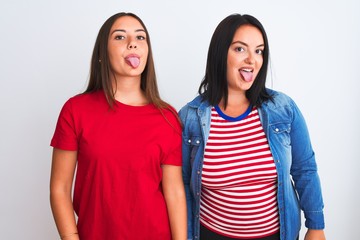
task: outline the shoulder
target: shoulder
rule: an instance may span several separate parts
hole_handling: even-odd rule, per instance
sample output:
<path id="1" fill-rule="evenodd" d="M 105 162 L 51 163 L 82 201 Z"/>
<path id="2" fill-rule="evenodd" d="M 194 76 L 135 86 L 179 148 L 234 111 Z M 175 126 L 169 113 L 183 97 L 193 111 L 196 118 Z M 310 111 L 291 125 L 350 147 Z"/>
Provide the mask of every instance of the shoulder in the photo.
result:
<path id="1" fill-rule="evenodd" d="M 174 129 L 174 130 L 178 132 L 178 131 L 181 132 L 181 125 L 180 120 L 178 114 L 176 110 L 173 106 L 169 105 L 167 106 L 169 107 L 160 109 L 160 111 L 166 121 L 167 125 L 168 125 Z"/>
<path id="2" fill-rule="evenodd" d="M 266 89 L 268 93 L 272 98 L 272 100 L 269 100 L 263 103 L 263 106 L 265 106 L 269 108 L 280 108 L 289 106 L 290 107 L 294 106 L 295 104 L 292 98 L 290 97 L 286 94 L 282 92 L 273 90 L 271 89 Z"/>
<path id="3" fill-rule="evenodd" d="M 269 100 L 263 103 L 260 108 L 262 109 L 263 114 L 266 114 L 272 122 L 277 121 L 282 121 L 286 119 L 290 120 L 288 121 L 293 121 L 297 116 L 301 116 L 302 115 L 300 110 L 292 98 L 285 94 L 284 93 L 272 90 L 268 90 L 268 93 L 272 96 L 272 100 Z"/>
<path id="4" fill-rule="evenodd" d="M 81 93 L 69 98 L 67 102 L 69 102 L 72 104 L 90 104 L 94 102 L 98 102 L 99 100 L 104 99 L 106 100 L 103 92 L 101 91 L 95 91 L 97 92 L 85 93 Z"/>
<path id="5" fill-rule="evenodd" d="M 193 99 L 193 100 L 189 102 L 184 106 L 180 109 L 179 114 L 180 118 L 183 120 L 188 114 L 190 112 L 196 113 L 197 109 L 204 109 L 208 107 L 209 107 L 209 103 L 200 95 L 199 95 Z"/>
<path id="6" fill-rule="evenodd" d="M 81 93 L 74 96 L 70 98 L 65 102 L 64 107 L 65 108 L 69 108 L 75 110 L 73 111 L 78 111 L 90 108 L 91 109 L 92 109 L 100 104 L 102 106 L 107 103 L 104 93 L 101 91 L 95 91 L 97 92 L 87 93 Z"/>

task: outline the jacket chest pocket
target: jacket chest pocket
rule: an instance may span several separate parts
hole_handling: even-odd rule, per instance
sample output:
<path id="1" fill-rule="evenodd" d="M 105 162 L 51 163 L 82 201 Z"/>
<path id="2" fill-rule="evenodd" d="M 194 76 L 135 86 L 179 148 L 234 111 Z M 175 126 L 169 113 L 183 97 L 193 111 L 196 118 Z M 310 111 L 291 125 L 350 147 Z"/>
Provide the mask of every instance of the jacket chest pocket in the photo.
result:
<path id="1" fill-rule="evenodd" d="M 272 133 L 273 136 L 277 139 L 284 145 L 286 146 L 290 146 L 291 144 L 290 131 L 291 133 L 291 124 L 289 123 L 277 123 L 269 125 L 269 129 Z"/>
<path id="2" fill-rule="evenodd" d="M 202 142 L 202 140 L 200 136 L 190 136 L 188 137 L 184 137 L 185 144 L 190 148 L 190 158 L 191 166 L 192 166 L 195 159 L 197 153 Z"/>

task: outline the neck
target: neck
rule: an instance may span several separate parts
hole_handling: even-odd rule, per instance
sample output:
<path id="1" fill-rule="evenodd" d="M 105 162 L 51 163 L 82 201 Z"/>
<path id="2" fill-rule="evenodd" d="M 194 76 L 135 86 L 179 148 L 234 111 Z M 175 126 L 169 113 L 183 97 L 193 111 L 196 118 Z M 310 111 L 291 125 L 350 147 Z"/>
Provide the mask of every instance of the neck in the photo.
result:
<path id="1" fill-rule="evenodd" d="M 144 92 L 141 90 L 140 85 L 140 81 L 141 83 L 140 77 L 122 77 L 115 82 L 117 83 L 114 82 L 113 86 L 115 94 L 114 93 L 114 98 L 118 101 L 120 102 L 128 105 L 139 106 L 148 104 L 148 101 L 146 97 Z"/>
<path id="2" fill-rule="evenodd" d="M 219 104 L 220 109 L 227 115 L 232 117 L 236 117 L 239 116 L 245 112 L 248 108 L 250 103 L 248 99 L 246 97 L 245 92 L 229 91 L 228 96 L 226 108 L 225 107 L 224 103 L 224 99 L 221 100 Z"/>

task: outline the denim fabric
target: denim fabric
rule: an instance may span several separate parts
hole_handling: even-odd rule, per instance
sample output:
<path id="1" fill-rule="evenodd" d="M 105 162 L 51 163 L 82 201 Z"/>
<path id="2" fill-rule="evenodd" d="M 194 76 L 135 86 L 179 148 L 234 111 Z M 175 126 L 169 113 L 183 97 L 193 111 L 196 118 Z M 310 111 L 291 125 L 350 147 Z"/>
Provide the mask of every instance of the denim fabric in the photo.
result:
<path id="1" fill-rule="evenodd" d="M 268 93 L 273 96 L 273 101 L 264 102 L 259 109 L 260 119 L 269 143 L 275 163 L 278 176 L 278 190 L 277 197 L 280 221 L 280 228 L 281 240 L 295 240 L 298 236 L 301 225 L 301 219 L 300 208 L 304 213 L 306 227 L 312 229 L 324 229 L 323 202 L 315 158 L 305 121 L 300 111 L 292 99 L 282 93 L 267 89 Z M 183 124 L 183 141 L 182 145 L 183 157 L 183 178 L 186 190 L 188 222 L 188 239 L 199 239 L 200 229 L 199 213 L 200 209 L 201 180 L 204 150 L 209 135 L 211 106 L 199 96 L 179 110 L 179 114 Z"/>

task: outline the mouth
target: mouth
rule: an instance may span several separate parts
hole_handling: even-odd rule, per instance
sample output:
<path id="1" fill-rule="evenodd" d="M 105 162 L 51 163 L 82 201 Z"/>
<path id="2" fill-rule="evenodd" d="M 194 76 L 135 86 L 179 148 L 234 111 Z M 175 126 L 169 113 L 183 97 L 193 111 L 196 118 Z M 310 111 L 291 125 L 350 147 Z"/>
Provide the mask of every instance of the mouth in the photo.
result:
<path id="1" fill-rule="evenodd" d="M 239 69 L 240 74 L 243 80 L 247 82 L 251 82 L 253 79 L 253 75 L 254 69 L 250 68 L 243 68 Z"/>
<path id="2" fill-rule="evenodd" d="M 130 54 L 125 57 L 125 62 L 134 69 L 138 67 L 140 64 L 140 57 L 138 55 L 134 54 Z"/>

